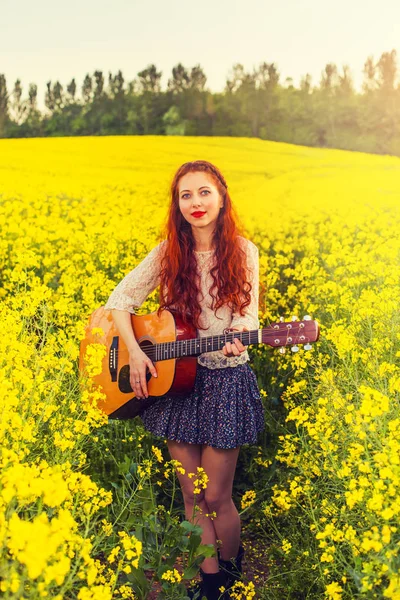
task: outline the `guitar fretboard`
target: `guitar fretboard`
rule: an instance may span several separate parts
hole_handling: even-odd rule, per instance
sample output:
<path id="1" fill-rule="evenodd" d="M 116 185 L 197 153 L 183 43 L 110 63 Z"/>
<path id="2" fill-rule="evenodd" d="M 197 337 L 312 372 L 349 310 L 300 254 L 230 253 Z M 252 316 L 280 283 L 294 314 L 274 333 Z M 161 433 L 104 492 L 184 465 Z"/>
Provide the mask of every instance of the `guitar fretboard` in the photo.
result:
<path id="1" fill-rule="evenodd" d="M 252 331 L 234 332 L 224 334 L 184 340 L 178 340 L 170 342 L 158 343 L 152 347 L 151 352 L 155 361 L 164 360 L 186 356 L 196 356 L 206 352 L 216 351 L 222 349 L 227 342 L 233 342 L 234 338 L 239 338 L 243 345 L 247 345 L 259 343 L 259 330 L 250 330 Z"/>

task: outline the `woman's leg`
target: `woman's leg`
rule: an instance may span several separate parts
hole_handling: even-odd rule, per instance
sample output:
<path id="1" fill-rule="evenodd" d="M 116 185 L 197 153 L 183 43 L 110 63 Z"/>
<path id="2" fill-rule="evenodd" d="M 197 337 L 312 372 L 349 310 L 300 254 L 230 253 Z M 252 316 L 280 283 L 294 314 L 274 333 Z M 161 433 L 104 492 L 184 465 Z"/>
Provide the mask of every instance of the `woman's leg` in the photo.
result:
<path id="1" fill-rule="evenodd" d="M 240 446 L 232 449 L 224 449 L 216 448 L 203 444 L 201 458 L 201 464 L 209 478 L 205 494 L 205 501 L 210 512 L 216 512 L 213 522 L 217 537 L 222 543 L 220 550 L 220 555 L 223 560 L 229 560 L 236 557 L 239 549 L 241 528 L 240 517 L 232 499 L 232 492 L 233 482 Z"/>
<path id="2" fill-rule="evenodd" d="M 216 534 L 212 519 L 206 516 L 210 512 L 204 498 L 204 490 L 199 494 L 196 495 L 196 504 L 200 510 L 196 510 L 194 518 L 192 517 L 195 497 L 193 491 L 194 489 L 193 480 L 188 477 L 189 472 L 197 474 L 197 467 L 201 467 L 201 445 L 167 440 L 168 448 L 171 458 L 179 461 L 185 470 L 185 475 L 176 472 L 182 489 L 186 519 L 199 525 L 203 529 L 202 540 L 202 544 L 213 544 L 216 550 Z M 216 557 L 205 558 L 201 565 L 202 570 L 207 573 L 214 573 L 218 572 L 219 565 Z"/>

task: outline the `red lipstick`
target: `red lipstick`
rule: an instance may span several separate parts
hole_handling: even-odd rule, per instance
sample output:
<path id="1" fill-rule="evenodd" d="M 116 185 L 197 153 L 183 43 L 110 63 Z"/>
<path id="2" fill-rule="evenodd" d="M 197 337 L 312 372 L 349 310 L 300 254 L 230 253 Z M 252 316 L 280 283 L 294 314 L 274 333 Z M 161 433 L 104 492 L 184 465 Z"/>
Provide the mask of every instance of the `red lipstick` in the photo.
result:
<path id="1" fill-rule="evenodd" d="M 199 211 L 191 213 L 192 216 L 196 218 L 202 217 L 202 216 L 206 214 L 206 212 L 200 212 Z"/>

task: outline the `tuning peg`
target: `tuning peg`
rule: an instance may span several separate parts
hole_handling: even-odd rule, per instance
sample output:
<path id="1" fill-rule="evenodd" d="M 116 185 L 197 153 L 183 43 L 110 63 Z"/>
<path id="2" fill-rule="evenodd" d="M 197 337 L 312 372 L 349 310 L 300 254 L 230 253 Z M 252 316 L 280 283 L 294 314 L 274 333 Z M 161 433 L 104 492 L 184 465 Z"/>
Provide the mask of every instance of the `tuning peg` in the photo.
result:
<path id="1" fill-rule="evenodd" d="M 280 346 L 279 351 L 281 354 L 285 354 L 286 350 L 286 349 L 285 347 L 281 347 Z"/>
<path id="2" fill-rule="evenodd" d="M 303 315 L 303 320 L 311 320 L 311 316 L 307 315 L 305 315 L 304 317 Z"/>
<path id="3" fill-rule="evenodd" d="M 295 345 L 291 347 L 291 351 L 293 352 L 297 352 L 299 349 L 300 348 L 296 345 Z"/>
<path id="4" fill-rule="evenodd" d="M 303 346 L 304 350 L 311 350 L 312 346 L 312 345 L 308 343 Z"/>
<path id="5" fill-rule="evenodd" d="M 296 316 L 292 316 L 292 319 L 290 320 L 294 321 L 298 320 L 298 317 Z"/>

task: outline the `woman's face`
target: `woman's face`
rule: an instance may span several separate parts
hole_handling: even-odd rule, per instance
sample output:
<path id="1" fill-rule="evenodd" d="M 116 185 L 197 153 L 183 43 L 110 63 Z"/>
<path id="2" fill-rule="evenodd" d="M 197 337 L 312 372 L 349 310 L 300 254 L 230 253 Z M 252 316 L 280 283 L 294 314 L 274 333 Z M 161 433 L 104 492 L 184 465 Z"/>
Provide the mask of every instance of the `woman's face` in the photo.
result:
<path id="1" fill-rule="evenodd" d="M 189 172 L 181 177 L 178 184 L 179 196 L 179 205 L 182 215 L 193 228 L 203 228 L 215 223 L 221 208 L 223 204 L 223 200 L 220 195 L 218 189 L 214 183 L 213 178 L 204 172 Z M 201 216 L 196 217 L 194 213 L 205 213 Z"/>

